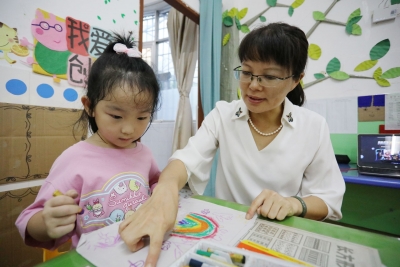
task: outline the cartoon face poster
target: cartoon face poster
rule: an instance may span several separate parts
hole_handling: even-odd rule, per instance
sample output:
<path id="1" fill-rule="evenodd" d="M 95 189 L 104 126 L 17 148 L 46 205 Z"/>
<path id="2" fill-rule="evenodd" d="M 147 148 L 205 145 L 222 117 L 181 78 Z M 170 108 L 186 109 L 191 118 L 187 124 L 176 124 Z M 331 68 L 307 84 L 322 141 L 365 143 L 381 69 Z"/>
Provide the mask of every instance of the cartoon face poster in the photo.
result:
<path id="1" fill-rule="evenodd" d="M 139 37 L 140 4 L 141 0 L 130 1 L 126 0 L 96 0 L 80 1 L 76 0 L 51 2 L 43 0 L 31 1 L 16 0 L 11 1 L 0 10 L 0 102 L 70 108 L 83 108 L 80 99 L 83 93 L 91 66 L 101 54 L 112 39 L 112 32 L 123 33 L 132 32 L 137 45 Z"/>
<path id="2" fill-rule="evenodd" d="M 254 225 L 256 216 L 251 220 L 245 220 L 245 212 L 235 210 L 200 200 L 191 198 L 187 198 L 180 196 L 178 213 L 174 229 L 165 235 L 158 266 L 168 266 L 174 262 L 199 241 L 205 239 L 211 242 L 227 245 L 232 245 L 246 232 Z M 76 251 L 96 266 L 143 266 L 145 260 L 148 252 L 148 246 L 134 253 L 131 253 L 118 234 L 118 229 L 119 223 L 115 223 L 111 225 L 86 234 L 82 235 Z"/>
<path id="3" fill-rule="evenodd" d="M 385 119 L 385 95 L 371 95 L 369 96 L 362 96 L 358 97 L 358 121 L 362 122 L 365 121 L 384 121 Z"/>

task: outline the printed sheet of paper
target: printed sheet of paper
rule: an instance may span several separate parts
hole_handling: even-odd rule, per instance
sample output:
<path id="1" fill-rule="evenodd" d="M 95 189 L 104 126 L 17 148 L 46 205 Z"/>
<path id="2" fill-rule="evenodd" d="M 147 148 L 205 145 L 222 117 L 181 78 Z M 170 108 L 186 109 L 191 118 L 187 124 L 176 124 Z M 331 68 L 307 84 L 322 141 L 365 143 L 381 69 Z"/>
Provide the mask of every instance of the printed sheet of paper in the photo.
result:
<path id="1" fill-rule="evenodd" d="M 400 130 L 400 94 L 388 94 L 390 95 L 385 95 L 385 101 L 386 105 L 385 114 L 385 130 Z"/>
<path id="2" fill-rule="evenodd" d="M 257 219 L 253 227 L 247 232 L 243 232 L 236 245 L 242 240 L 248 240 L 303 261 L 319 267 L 372 267 L 383 266 L 380 260 L 379 254 L 377 249 L 372 248 L 318 234 L 260 219 Z"/>
<path id="3" fill-rule="evenodd" d="M 190 198 L 186 198 L 181 195 L 176 223 L 173 231 L 166 234 L 157 266 L 169 266 L 195 245 L 202 239 L 225 245 L 233 245 L 239 237 L 238 234 L 242 230 L 246 233 L 253 225 L 256 218 L 249 220 L 245 220 L 245 213 L 204 201 Z M 98 267 L 121 266 L 143 266 L 148 253 L 148 246 L 135 253 L 130 252 L 118 234 L 119 222 L 81 236 L 79 243 L 76 249 L 79 254 Z"/>
<path id="4" fill-rule="evenodd" d="M 357 97 L 349 97 L 345 98 L 326 99 L 314 100 L 308 100 L 304 105 L 304 107 L 313 111 L 319 114 L 325 118 L 327 122 L 329 127 L 330 133 L 344 133 L 353 134 L 357 133 L 358 121 L 358 108 Z"/>

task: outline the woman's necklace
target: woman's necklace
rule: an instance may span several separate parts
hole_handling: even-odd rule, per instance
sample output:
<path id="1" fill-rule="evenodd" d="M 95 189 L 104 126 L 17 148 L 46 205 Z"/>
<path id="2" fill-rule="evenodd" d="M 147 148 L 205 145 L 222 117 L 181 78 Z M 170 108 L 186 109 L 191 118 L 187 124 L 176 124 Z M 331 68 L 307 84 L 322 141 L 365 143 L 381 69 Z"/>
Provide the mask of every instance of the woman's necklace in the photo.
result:
<path id="1" fill-rule="evenodd" d="M 265 136 L 269 136 L 274 134 L 280 131 L 283 126 L 282 123 L 279 127 L 279 128 L 272 132 L 268 133 L 264 133 L 257 129 L 253 123 L 250 116 L 249 117 L 249 121 L 251 126 L 252 126 L 255 131 L 261 135 Z"/>

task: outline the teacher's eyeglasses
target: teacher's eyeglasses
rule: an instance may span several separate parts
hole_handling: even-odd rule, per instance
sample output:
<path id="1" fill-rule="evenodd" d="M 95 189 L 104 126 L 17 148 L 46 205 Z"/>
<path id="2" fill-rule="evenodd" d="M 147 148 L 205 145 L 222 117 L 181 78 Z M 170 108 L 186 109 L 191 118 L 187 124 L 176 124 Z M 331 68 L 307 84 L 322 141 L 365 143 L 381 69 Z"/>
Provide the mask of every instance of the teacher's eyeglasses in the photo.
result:
<path id="1" fill-rule="evenodd" d="M 289 76 L 284 78 L 268 75 L 254 75 L 250 72 L 241 70 L 241 66 L 239 66 L 234 69 L 234 78 L 242 82 L 246 82 L 250 83 L 254 80 L 253 79 L 254 76 L 257 80 L 258 84 L 264 87 L 275 87 L 279 85 L 279 83 L 292 77 L 294 77 L 294 75 Z"/>

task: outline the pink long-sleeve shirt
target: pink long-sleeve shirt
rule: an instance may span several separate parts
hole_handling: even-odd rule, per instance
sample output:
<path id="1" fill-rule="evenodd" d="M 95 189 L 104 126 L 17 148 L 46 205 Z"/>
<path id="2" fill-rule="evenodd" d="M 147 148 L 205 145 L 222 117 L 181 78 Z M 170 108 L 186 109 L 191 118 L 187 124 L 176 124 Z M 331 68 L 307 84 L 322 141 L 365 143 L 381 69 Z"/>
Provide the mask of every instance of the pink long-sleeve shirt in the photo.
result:
<path id="1" fill-rule="evenodd" d="M 27 245 L 52 249 L 57 247 L 71 238 L 72 242 L 72 247 L 76 247 L 82 233 L 90 232 L 97 229 L 125 219 L 137 210 L 149 197 L 159 178 L 160 172 L 151 152 L 146 146 L 138 142 L 136 148 L 128 149 L 115 149 L 98 147 L 82 141 L 67 149 L 57 158 L 52 167 L 34 202 L 21 213 L 16 221 L 16 225 L 22 237 Z M 75 229 L 70 233 L 55 240 L 47 242 L 39 242 L 32 238 L 26 231 L 28 221 L 34 214 L 43 209 L 45 202 L 51 198 L 54 191 L 58 190 L 64 193 L 71 189 L 75 189 L 79 195 L 75 200 L 77 204 L 83 209 L 84 213 L 77 216 Z"/>

